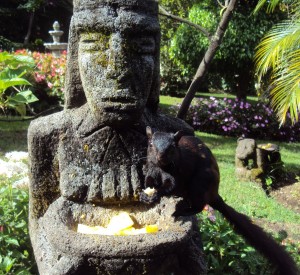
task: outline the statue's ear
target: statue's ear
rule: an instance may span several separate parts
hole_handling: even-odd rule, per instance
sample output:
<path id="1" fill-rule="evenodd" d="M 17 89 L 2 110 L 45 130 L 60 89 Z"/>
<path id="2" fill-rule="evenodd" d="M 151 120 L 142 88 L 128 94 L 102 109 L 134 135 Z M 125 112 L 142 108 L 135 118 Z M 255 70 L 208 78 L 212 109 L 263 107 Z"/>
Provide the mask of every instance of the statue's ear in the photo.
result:
<path id="1" fill-rule="evenodd" d="M 184 132 L 183 131 L 179 131 L 174 134 L 174 138 L 176 145 L 178 143 L 182 136 L 184 136 Z"/>
<path id="2" fill-rule="evenodd" d="M 153 134 L 152 130 L 150 126 L 147 126 L 146 128 L 146 132 L 148 139 L 151 139 Z"/>

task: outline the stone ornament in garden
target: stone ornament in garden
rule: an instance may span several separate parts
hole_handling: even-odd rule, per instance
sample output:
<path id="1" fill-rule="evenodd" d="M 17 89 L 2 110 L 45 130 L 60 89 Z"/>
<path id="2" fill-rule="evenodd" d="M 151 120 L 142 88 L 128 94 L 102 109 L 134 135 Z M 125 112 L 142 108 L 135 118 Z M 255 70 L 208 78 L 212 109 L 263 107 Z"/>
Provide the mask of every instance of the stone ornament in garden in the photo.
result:
<path id="1" fill-rule="evenodd" d="M 139 193 L 144 187 L 143 165 L 145 161 L 147 142 L 145 128 L 149 126 L 164 131 L 172 131 L 183 130 L 192 134 L 192 130 L 185 122 L 158 113 L 159 91 L 159 43 L 160 33 L 158 21 L 158 3 L 153 0 L 76 0 L 74 4 L 74 11 L 70 28 L 65 93 L 65 109 L 61 112 L 38 119 L 31 123 L 28 134 L 31 169 L 30 182 L 30 205 L 29 226 L 31 239 L 39 271 L 42 275 L 74 274 L 204 274 L 205 267 L 196 217 L 173 218 L 172 215 L 180 199 L 166 196 L 156 205 L 146 205 L 139 202 Z M 159 231 L 155 233 L 120 236 L 110 234 L 84 234 L 77 231 L 79 224 L 93 228 L 108 228 L 113 218 L 121 213 L 128 213 L 137 228 L 155 224 Z"/>
<path id="2" fill-rule="evenodd" d="M 53 30 L 50 30 L 49 33 L 51 36 L 53 40 L 53 42 L 51 43 L 44 43 L 44 46 L 52 52 L 53 56 L 57 58 L 61 56 L 61 53 L 62 51 L 67 49 L 68 43 L 64 43 L 60 42 L 60 39 L 64 32 L 61 29 L 60 31 L 60 26 L 58 21 L 55 21 L 53 25 Z"/>
<path id="3" fill-rule="evenodd" d="M 255 181 L 263 184 L 263 187 L 265 187 L 266 179 L 271 173 L 274 178 L 282 176 L 282 171 L 283 163 L 282 163 L 278 145 L 269 143 L 267 144 L 257 144 L 254 139 L 246 138 L 239 138 L 237 144 L 235 159 L 236 170 L 236 174 L 239 179 Z"/>

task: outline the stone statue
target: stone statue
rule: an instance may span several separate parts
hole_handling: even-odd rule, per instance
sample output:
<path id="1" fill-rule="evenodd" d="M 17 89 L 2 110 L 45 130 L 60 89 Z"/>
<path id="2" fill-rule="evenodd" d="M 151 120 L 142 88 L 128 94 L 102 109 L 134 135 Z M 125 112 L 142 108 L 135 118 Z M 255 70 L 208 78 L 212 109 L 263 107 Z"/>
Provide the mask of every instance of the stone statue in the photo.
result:
<path id="1" fill-rule="evenodd" d="M 65 106 L 64 111 L 32 121 L 28 133 L 31 168 L 29 230 L 40 275 L 69 274 L 202 274 L 205 270 L 198 227 L 194 217 L 175 219 L 171 216 L 175 209 L 179 199 L 175 198 L 163 198 L 160 203 L 154 206 L 143 205 L 138 199 L 140 190 L 144 187 L 143 165 L 146 155 L 147 140 L 145 130 L 148 125 L 163 131 L 176 131 L 180 129 L 193 134 L 192 129 L 182 121 L 158 113 L 159 91 L 159 51 L 160 31 L 158 21 L 158 3 L 153 0 L 74 0 L 74 11 L 70 28 L 65 91 Z M 138 224 L 159 223 L 161 229 L 158 233 L 132 236 L 106 236 L 86 235 L 76 232 L 77 223 L 93 225 L 106 225 L 111 217 L 120 211 L 126 211 L 132 214 Z"/>
<path id="2" fill-rule="evenodd" d="M 271 172 L 273 177 L 279 177 L 282 172 L 283 163 L 282 163 L 278 145 L 269 143 L 267 144 L 257 144 L 254 139 L 246 138 L 239 138 L 237 144 L 235 159 L 236 170 L 236 174 L 239 179 L 254 181 L 261 183 L 264 188 L 265 186 L 265 179 L 269 176 Z"/>

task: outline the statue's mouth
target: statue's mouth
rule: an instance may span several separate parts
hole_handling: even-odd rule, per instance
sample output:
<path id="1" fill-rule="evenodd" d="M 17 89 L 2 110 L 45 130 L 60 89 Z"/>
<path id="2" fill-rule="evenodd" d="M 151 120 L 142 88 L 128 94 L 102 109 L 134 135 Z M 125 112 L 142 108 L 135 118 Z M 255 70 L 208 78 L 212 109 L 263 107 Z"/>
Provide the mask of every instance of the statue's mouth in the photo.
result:
<path id="1" fill-rule="evenodd" d="M 133 97 L 123 96 L 114 96 L 110 97 L 105 98 L 107 97 L 105 97 L 101 99 L 102 102 L 109 103 L 118 103 L 131 104 L 135 104 L 137 102 L 137 98 Z"/>
<path id="2" fill-rule="evenodd" d="M 137 98 L 130 96 L 110 96 L 112 97 L 107 97 L 101 98 L 101 103 L 100 103 L 103 109 L 108 112 L 121 112 L 126 111 L 124 112 L 136 111 L 140 104 Z"/>

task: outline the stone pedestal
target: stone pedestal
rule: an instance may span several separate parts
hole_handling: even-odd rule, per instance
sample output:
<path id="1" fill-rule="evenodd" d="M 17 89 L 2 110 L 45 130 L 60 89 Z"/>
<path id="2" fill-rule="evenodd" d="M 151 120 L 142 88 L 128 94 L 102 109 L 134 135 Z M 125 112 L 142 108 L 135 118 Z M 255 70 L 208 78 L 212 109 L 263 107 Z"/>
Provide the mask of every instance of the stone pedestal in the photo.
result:
<path id="1" fill-rule="evenodd" d="M 283 164 L 281 158 L 278 145 L 269 143 L 267 144 L 261 144 L 257 145 L 255 139 L 244 139 L 242 138 L 238 140 L 238 145 L 236 149 L 235 163 L 236 165 L 236 174 L 239 179 L 246 180 L 255 181 L 260 183 L 265 184 L 266 178 L 272 175 L 275 181 L 277 176 L 280 176 Z"/>

